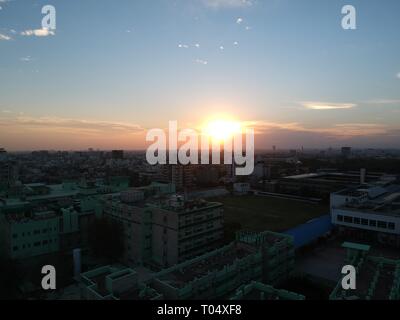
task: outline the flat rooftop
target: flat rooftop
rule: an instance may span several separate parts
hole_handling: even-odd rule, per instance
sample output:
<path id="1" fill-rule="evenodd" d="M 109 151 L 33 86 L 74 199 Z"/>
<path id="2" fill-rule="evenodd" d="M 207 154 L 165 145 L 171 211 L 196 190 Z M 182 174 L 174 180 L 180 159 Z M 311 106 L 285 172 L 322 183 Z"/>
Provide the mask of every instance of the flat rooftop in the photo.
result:
<path id="1" fill-rule="evenodd" d="M 317 173 L 312 173 L 290 176 L 285 177 L 282 179 L 306 180 L 311 180 L 321 182 L 343 183 L 350 184 L 358 184 L 360 181 L 360 172 L 319 172 Z M 377 181 L 384 174 L 369 174 L 367 173 L 365 177 L 365 182 L 370 182 Z"/>
<path id="2" fill-rule="evenodd" d="M 241 259 L 255 252 L 252 248 L 241 243 L 232 243 L 231 245 L 202 256 L 201 259 L 194 259 L 189 262 L 191 263 L 185 263 L 178 265 L 171 271 L 157 278 L 177 288 L 181 288 L 197 278 L 200 278 L 212 272 L 222 270 L 225 266 L 233 264 L 236 260 Z"/>
<path id="3" fill-rule="evenodd" d="M 344 204 L 339 208 L 343 209 L 353 211 L 394 216 L 400 216 L 400 185 L 390 185 L 384 188 L 380 187 L 362 188 L 351 188 L 341 191 L 337 193 L 338 195 L 354 197 L 358 197 L 363 195 L 368 197 L 364 200 L 359 202 L 355 201 L 351 201 Z"/>
<path id="4" fill-rule="evenodd" d="M 364 299 L 369 295 L 369 291 L 372 285 L 374 278 L 376 278 L 377 282 L 375 288 L 371 297 L 369 297 L 373 300 L 387 300 L 389 297 L 395 279 L 394 274 L 396 269 L 396 265 L 389 264 L 385 263 L 379 266 L 379 262 L 368 259 L 360 269 L 357 276 L 357 285 L 356 290 L 352 290 L 348 295 L 354 295 L 363 299 Z M 376 276 L 379 269 L 379 277 Z"/>

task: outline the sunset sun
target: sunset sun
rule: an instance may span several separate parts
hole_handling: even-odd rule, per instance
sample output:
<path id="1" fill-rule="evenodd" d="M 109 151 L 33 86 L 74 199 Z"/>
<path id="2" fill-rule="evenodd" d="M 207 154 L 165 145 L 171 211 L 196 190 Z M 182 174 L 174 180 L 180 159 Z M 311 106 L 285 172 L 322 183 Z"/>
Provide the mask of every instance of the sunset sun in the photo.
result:
<path id="1" fill-rule="evenodd" d="M 215 120 L 207 123 L 204 127 L 204 133 L 216 141 L 221 142 L 232 137 L 238 133 L 242 132 L 242 126 L 240 122 L 228 120 Z"/>

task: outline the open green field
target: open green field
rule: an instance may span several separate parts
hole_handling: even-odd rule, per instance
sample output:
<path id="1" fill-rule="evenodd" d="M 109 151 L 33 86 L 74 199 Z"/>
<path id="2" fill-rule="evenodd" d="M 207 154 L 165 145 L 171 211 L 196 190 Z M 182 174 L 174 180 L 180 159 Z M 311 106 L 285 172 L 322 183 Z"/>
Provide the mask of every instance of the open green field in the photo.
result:
<path id="1" fill-rule="evenodd" d="M 249 196 L 228 196 L 209 199 L 213 201 L 224 203 L 225 233 L 226 242 L 232 240 L 236 231 L 242 229 L 254 231 L 263 231 L 267 230 L 279 232 L 285 231 L 298 225 L 306 222 L 312 219 L 329 213 L 329 207 L 324 205 L 314 204 L 291 200 L 270 197 L 247 195 Z"/>

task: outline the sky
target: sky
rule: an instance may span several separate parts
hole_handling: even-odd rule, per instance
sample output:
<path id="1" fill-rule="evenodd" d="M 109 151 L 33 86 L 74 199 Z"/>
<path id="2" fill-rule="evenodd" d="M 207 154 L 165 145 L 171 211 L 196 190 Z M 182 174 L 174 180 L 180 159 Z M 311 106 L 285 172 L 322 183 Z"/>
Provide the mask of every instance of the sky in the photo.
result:
<path id="1" fill-rule="evenodd" d="M 145 140 L 147 130 L 154 128 L 167 128 L 169 120 L 177 120 L 181 128 L 197 128 L 210 119 L 227 118 L 243 122 L 256 130 L 256 148 L 270 149 L 274 144 L 280 148 L 323 148 L 347 146 L 366 148 L 400 148 L 400 0 L 199 0 L 51 0 L 41 1 L 19 0 L 0 0 L 0 146 L 10 150 L 56 149 L 63 150 L 95 148 L 104 149 L 143 149 L 148 145 Z M 357 30 L 342 29 L 342 7 L 348 3 L 356 8 Z M 56 10 L 56 30 L 42 30 L 43 5 L 53 5 Z"/>

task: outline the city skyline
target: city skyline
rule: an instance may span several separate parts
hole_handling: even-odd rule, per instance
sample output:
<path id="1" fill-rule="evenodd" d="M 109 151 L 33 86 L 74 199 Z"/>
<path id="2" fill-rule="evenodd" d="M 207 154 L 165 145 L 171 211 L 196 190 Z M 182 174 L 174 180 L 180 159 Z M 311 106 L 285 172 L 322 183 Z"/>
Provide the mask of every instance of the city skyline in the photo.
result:
<path id="1" fill-rule="evenodd" d="M 357 10 L 357 30 L 343 30 L 341 26 L 341 8 L 348 3 L 344 1 L 324 2 L 314 0 L 292 1 L 213 0 L 173 1 L 119 1 L 117 6 L 105 1 L 88 0 L 77 3 L 55 0 L 50 2 L 57 9 L 57 29 L 53 32 L 43 32 L 41 7 L 50 3 L 43 1 L 27 2 L 0 0 L 0 82 L 0 146 L 12 151 L 42 149 L 68 150 L 89 148 L 142 150 L 149 146 L 145 139 L 147 130 L 154 128 L 167 128 L 169 120 L 177 120 L 183 128 L 198 128 L 211 119 L 233 119 L 254 128 L 256 149 L 270 149 L 273 144 L 283 148 L 311 148 L 351 146 L 362 148 L 400 148 L 400 69 L 398 32 L 400 28 L 399 1 L 350 1 Z"/>

